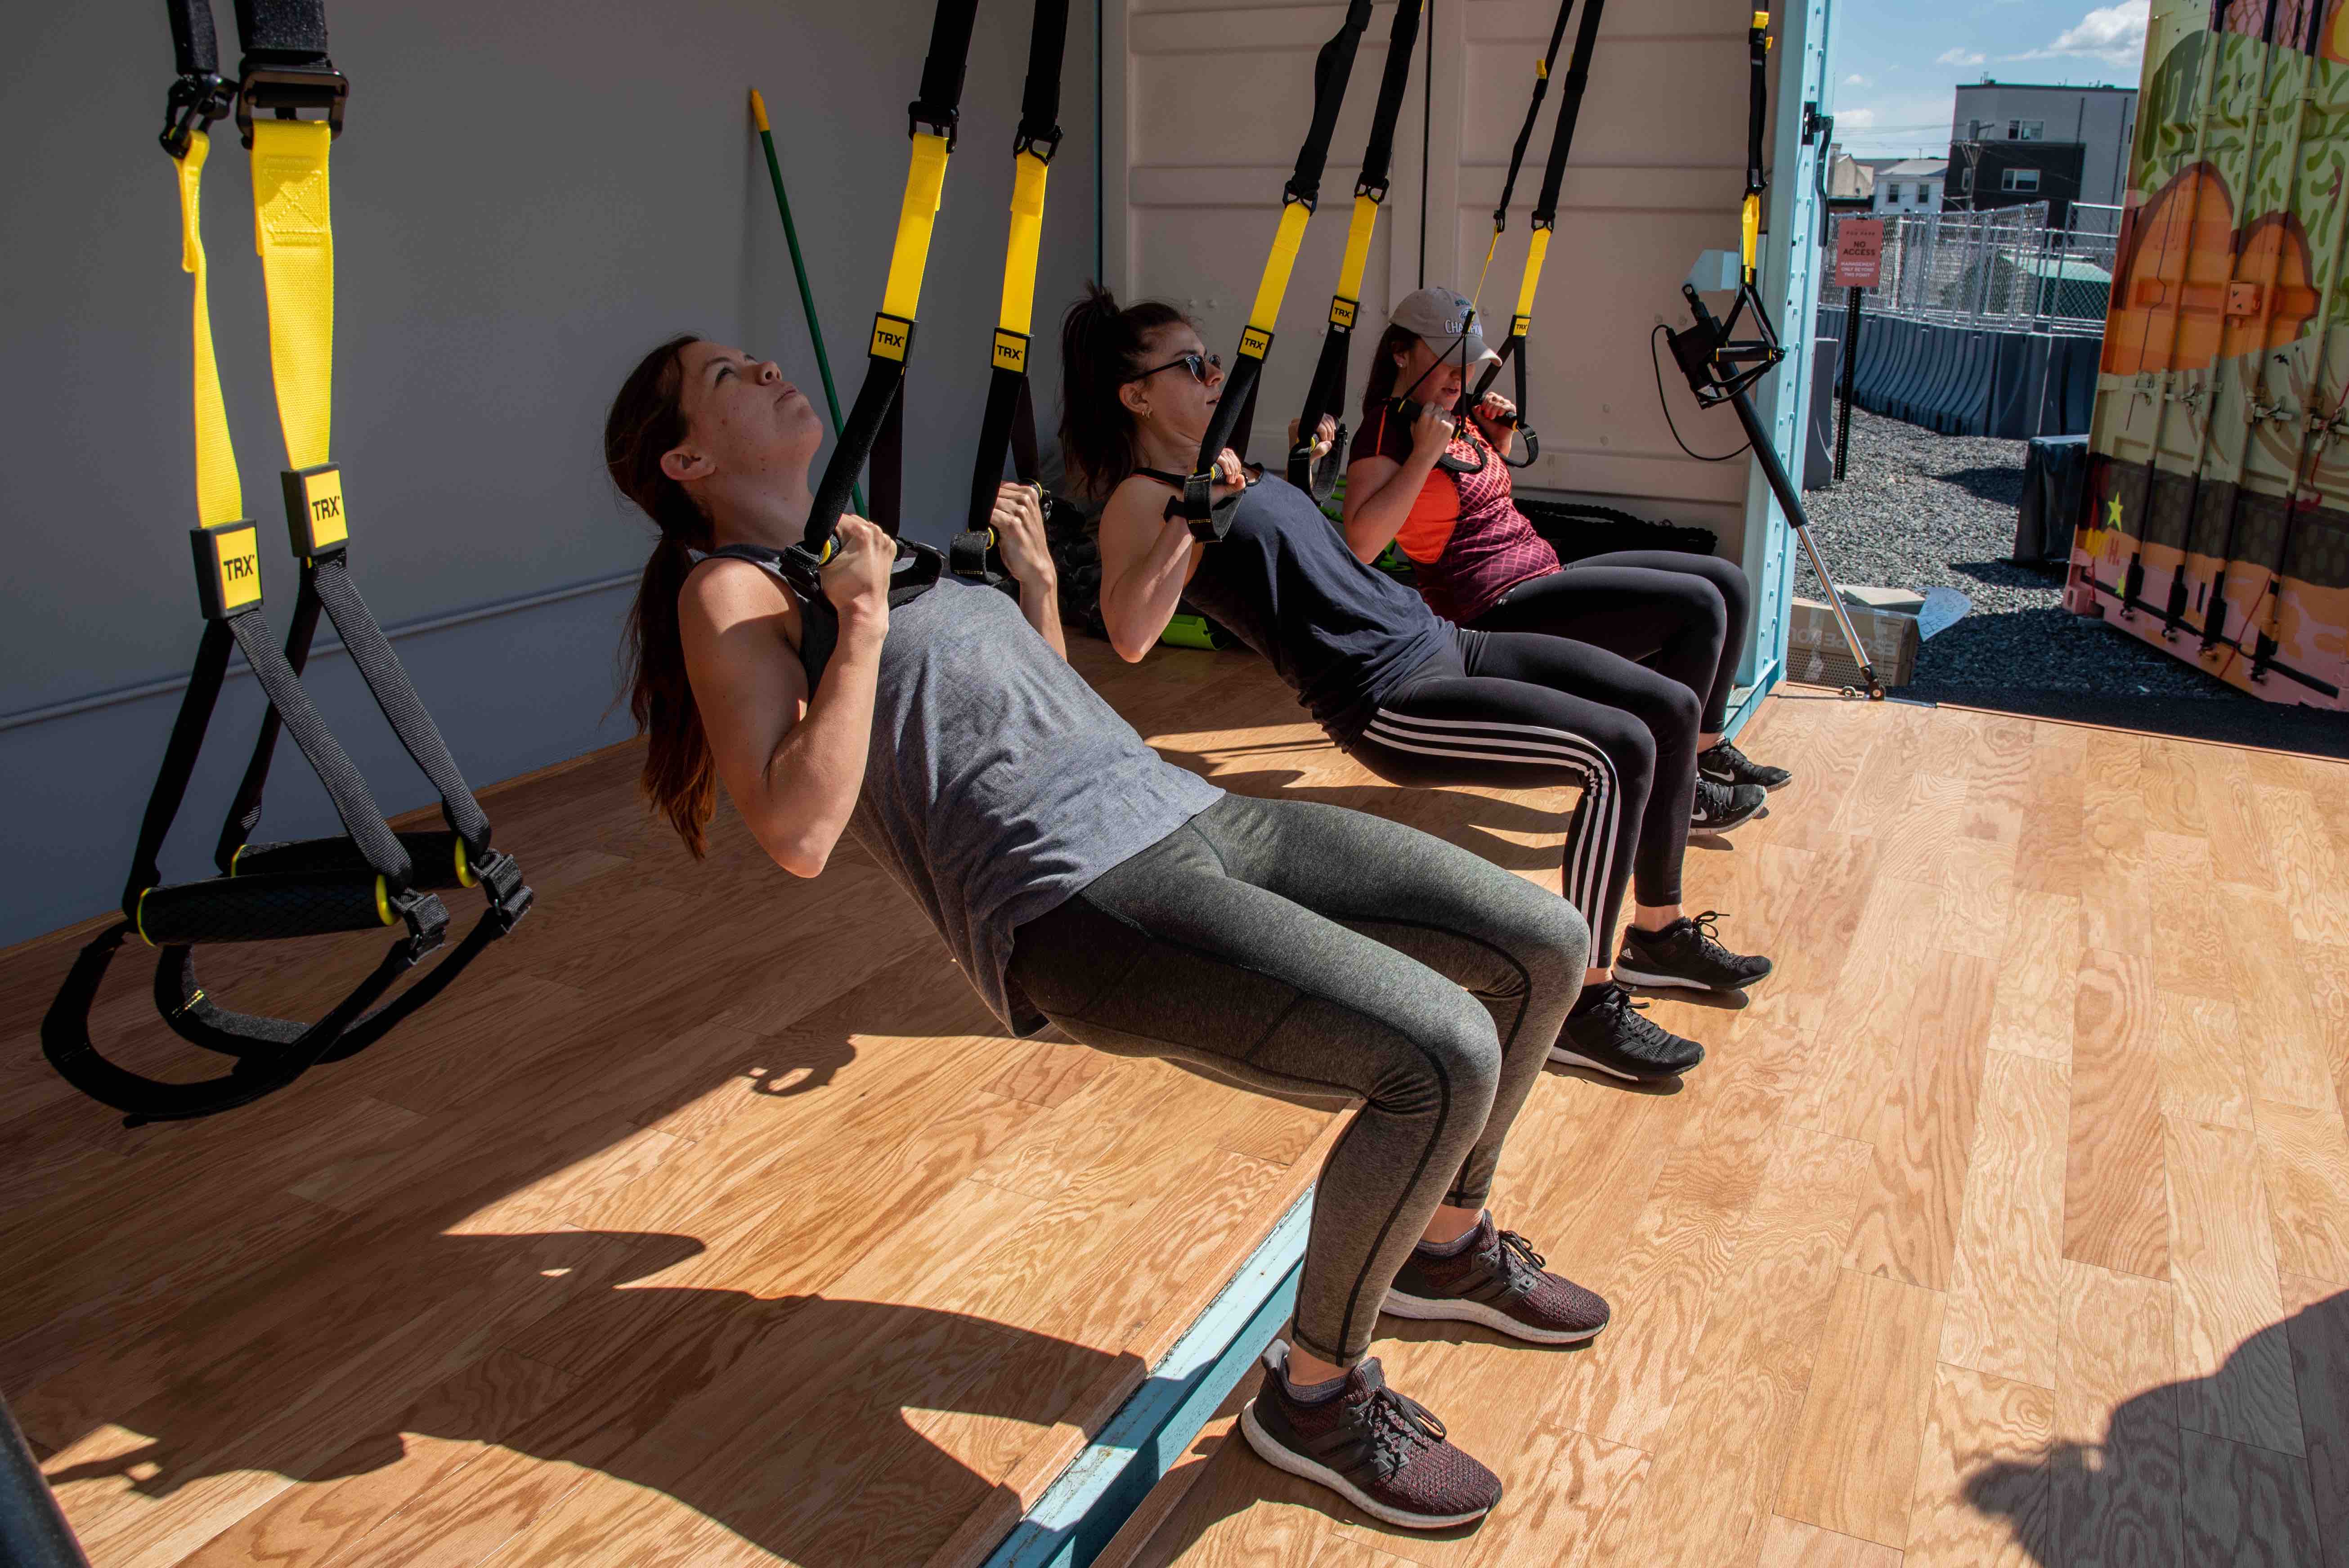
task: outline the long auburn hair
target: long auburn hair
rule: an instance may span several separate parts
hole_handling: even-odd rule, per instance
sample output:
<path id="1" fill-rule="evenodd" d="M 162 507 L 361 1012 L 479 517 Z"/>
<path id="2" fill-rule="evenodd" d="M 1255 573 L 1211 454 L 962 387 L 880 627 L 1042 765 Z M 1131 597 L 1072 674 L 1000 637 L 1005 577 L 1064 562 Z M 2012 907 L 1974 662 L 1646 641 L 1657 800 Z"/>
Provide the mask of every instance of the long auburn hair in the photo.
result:
<path id="1" fill-rule="evenodd" d="M 1064 315 L 1061 332 L 1062 367 L 1061 436 L 1064 460 L 1095 500 L 1104 500 L 1141 465 L 1139 436 L 1134 418 L 1118 396 L 1120 387 L 1141 367 L 1149 335 L 1161 328 L 1187 323 L 1188 318 L 1174 306 L 1154 299 L 1123 307 L 1098 283 L 1088 283 L 1085 294 Z"/>
<path id="2" fill-rule="evenodd" d="M 1391 324 L 1386 327 L 1372 355 L 1361 407 L 1362 428 L 1367 430 L 1383 405 L 1395 396 L 1395 386 L 1400 367 L 1395 357 L 1420 341 L 1419 335 L 1408 328 Z"/>
<path id="3" fill-rule="evenodd" d="M 610 407 L 604 432 L 606 469 L 616 486 L 650 519 L 659 531 L 627 619 L 622 653 L 623 676 L 637 731 L 649 737 L 640 787 L 655 810 L 668 820 L 697 860 L 706 853 L 705 828 L 714 810 L 717 779 L 715 761 L 689 686 L 677 603 L 693 563 L 688 552 L 712 548 L 711 522 L 683 488 L 661 470 L 661 457 L 686 438 L 682 404 L 682 350 L 700 338 L 688 333 L 672 338 L 648 353 L 624 381 Z"/>

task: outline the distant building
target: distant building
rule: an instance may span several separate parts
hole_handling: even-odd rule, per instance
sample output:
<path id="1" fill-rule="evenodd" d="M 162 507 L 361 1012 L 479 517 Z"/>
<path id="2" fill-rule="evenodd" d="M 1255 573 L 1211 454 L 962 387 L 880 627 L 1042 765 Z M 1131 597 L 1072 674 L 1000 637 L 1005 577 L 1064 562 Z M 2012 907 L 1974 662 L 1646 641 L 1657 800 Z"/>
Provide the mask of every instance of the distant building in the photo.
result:
<path id="1" fill-rule="evenodd" d="M 1985 210 L 2046 201 L 2051 222 L 2059 226 L 2100 227 L 2085 217 L 2075 224 L 2070 209 L 2075 201 L 2116 208 L 2126 200 L 2128 151 L 2136 130 L 2137 88 L 2102 86 L 2076 87 L 1985 82 L 1957 88 L 1943 205 L 1951 211 Z"/>
<path id="2" fill-rule="evenodd" d="M 1845 205 L 1854 202 L 1868 204 L 1873 201 L 1876 182 L 1884 170 L 1908 160 L 1896 157 L 1856 157 L 1843 151 L 1839 143 L 1829 149 L 1826 194 L 1831 203 Z"/>
<path id="3" fill-rule="evenodd" d="M 1939 213 L 1942 209 L 1948 160 L 1941 159 L 1912 159 L 1897 161 L 1877 171 L 1873 186 L 1872 207 L 1877 213 L 1891 215 Z"/>

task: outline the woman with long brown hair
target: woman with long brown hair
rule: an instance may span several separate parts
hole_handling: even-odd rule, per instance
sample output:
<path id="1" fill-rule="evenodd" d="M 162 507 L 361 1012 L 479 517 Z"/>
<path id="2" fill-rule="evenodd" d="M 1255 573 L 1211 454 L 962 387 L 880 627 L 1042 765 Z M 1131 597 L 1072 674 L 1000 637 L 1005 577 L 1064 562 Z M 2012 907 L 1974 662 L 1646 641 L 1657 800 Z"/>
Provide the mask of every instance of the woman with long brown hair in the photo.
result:
<path id="1" fill-rule="evenodd" d="M 1414 592 L 1360 561 L 1309 497 L 1273 473 L 1247 473 L 1232 452 L 1220 454 L 1218 500 L 1239 493 L 1226 533 L 1211 544 L 1195 540 L 1167 502 L 1183 486 L 1224 385 L 1218 362 L 1181 312 L 1154 301 L 1124 308 L 1099 288 L 1070 309 L 1062 324 L 1064 457 L 1106 500 L 1100 525 L 1102 618 L 1122 657 L 1147 655 L 1185 595 L 1268 661 L 1339 747 L 1381 779 L 1407 787 L 1580 788 L 1563 848 L 1562 894 L 1580 911 L 1596 939 L 1582 994 L 1554 1046 L 1553 1059 L 1640 1082 L 1674 1078 L 1700 1063 L 1703 1047 L 1644 1018 L 1619 980 L 1732 992 L 1767 976 L 1770 960 L 1732 953 L 1713 937 L 1714 915 L 1683 913 L 1680 881 L 1694 790 L 1692 752 L 1682 746 L 1670 769 L 1658 735 L 1693 736 L 1698 703 L 1687 687 L 1629 661 L 1542 634 L 1468 633 L 1437 615 Z M 1620 957 L 1609 964 L 1616 917 L 1628 893 L 1636 905 Z"/>
<path id="2" fill-rule="evenodd" d="M 1536 1344 L 1587 1340 L 1606 1324 L 1607 1304 L 1543 1268 L 1541 1256 L 1485 1212 L 1502 1143 L 1578 991 L 1588 933 L 1565 904 L 1461 849 L 1371 817 L 1322 805 L 1233 798 L 1158 758 L 1066 663 L 1057 622 L 1057 585 L 1033 490 L 1005 485 L 993 521 L 1019 600 L 947 578 L 918 593 L 895 580 L 903 546 L 864 519 L 843 518 L 816 603 L 775 566 L 805 531 L 821 419 L 772 364 L 695 337 L 657 347 L 626 379 L 605 425 L 608 472 L 659 530 L 630 627 L 634 710 L 649 740 L 643 782 L 653 802 L 698 853 L 721 783 L 763 849 L 793 875 L 818 875 L 843 833 L 853 832 L 921 905 L 971 983 L 1006 1027 L 1024 1035 L 1050 1020 L 1073 1038 L 1109 1051 L 1164 1057 L 1252 1088 L 1364 1102 L 1321 1171 L 1290 1339 L 1268 1351 L 1265 1391 L 1243 1415 L 1248 1440 L 1273 1464 L 1324 1483 L 1391 1524 L 1433 1529 L 1478 1519 L 1499 1497 L 1499 1482 L 1448 1441 L 1434 1417 L 1386 1386 L 1367 1349 L 1381 1313 L 1479 1323 Z M 834 627 L 828 656 L 813 659 L 806 629 L 818 614 Z"/>

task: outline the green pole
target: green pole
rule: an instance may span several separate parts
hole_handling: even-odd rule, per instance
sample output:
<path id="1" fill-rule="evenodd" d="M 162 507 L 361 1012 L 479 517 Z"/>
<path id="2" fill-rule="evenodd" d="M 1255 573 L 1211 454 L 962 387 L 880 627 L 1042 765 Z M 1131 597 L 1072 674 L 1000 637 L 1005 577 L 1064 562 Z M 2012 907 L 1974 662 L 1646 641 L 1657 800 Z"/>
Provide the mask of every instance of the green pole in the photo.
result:
<path id="1" fill-rule="evenodd" d="M 835 433 L 842 429 L 843 421 L 824 344 L 824 340 L 789 203 L 773 138 L 761 95 L 754 87 L 750 93 L 750 106 L 767 162 Z M 856 514 L 864 516 L 866 509 L 861 483 L 853 487 Z"/>

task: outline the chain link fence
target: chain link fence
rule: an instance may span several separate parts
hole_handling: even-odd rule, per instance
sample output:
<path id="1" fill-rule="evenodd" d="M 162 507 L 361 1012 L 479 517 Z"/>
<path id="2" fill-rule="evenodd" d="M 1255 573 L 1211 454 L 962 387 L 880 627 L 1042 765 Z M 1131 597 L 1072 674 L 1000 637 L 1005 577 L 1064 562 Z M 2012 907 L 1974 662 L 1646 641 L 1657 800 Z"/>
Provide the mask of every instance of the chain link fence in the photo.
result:
<path id="1" fill-rule="evenodd" d="M 2050 227 L 2046 202 L 1985 211 L 1885 216 L 1880 284 L 1864 294 L 1867 315 L 1998 330 L 2102 335 L 2112 286 L 2117 237 L 2112 232 Z M 1833 284 L 1834 268 L 1823 267 L 1821 304 L 1843 305 L 1849 291 Z"/>

